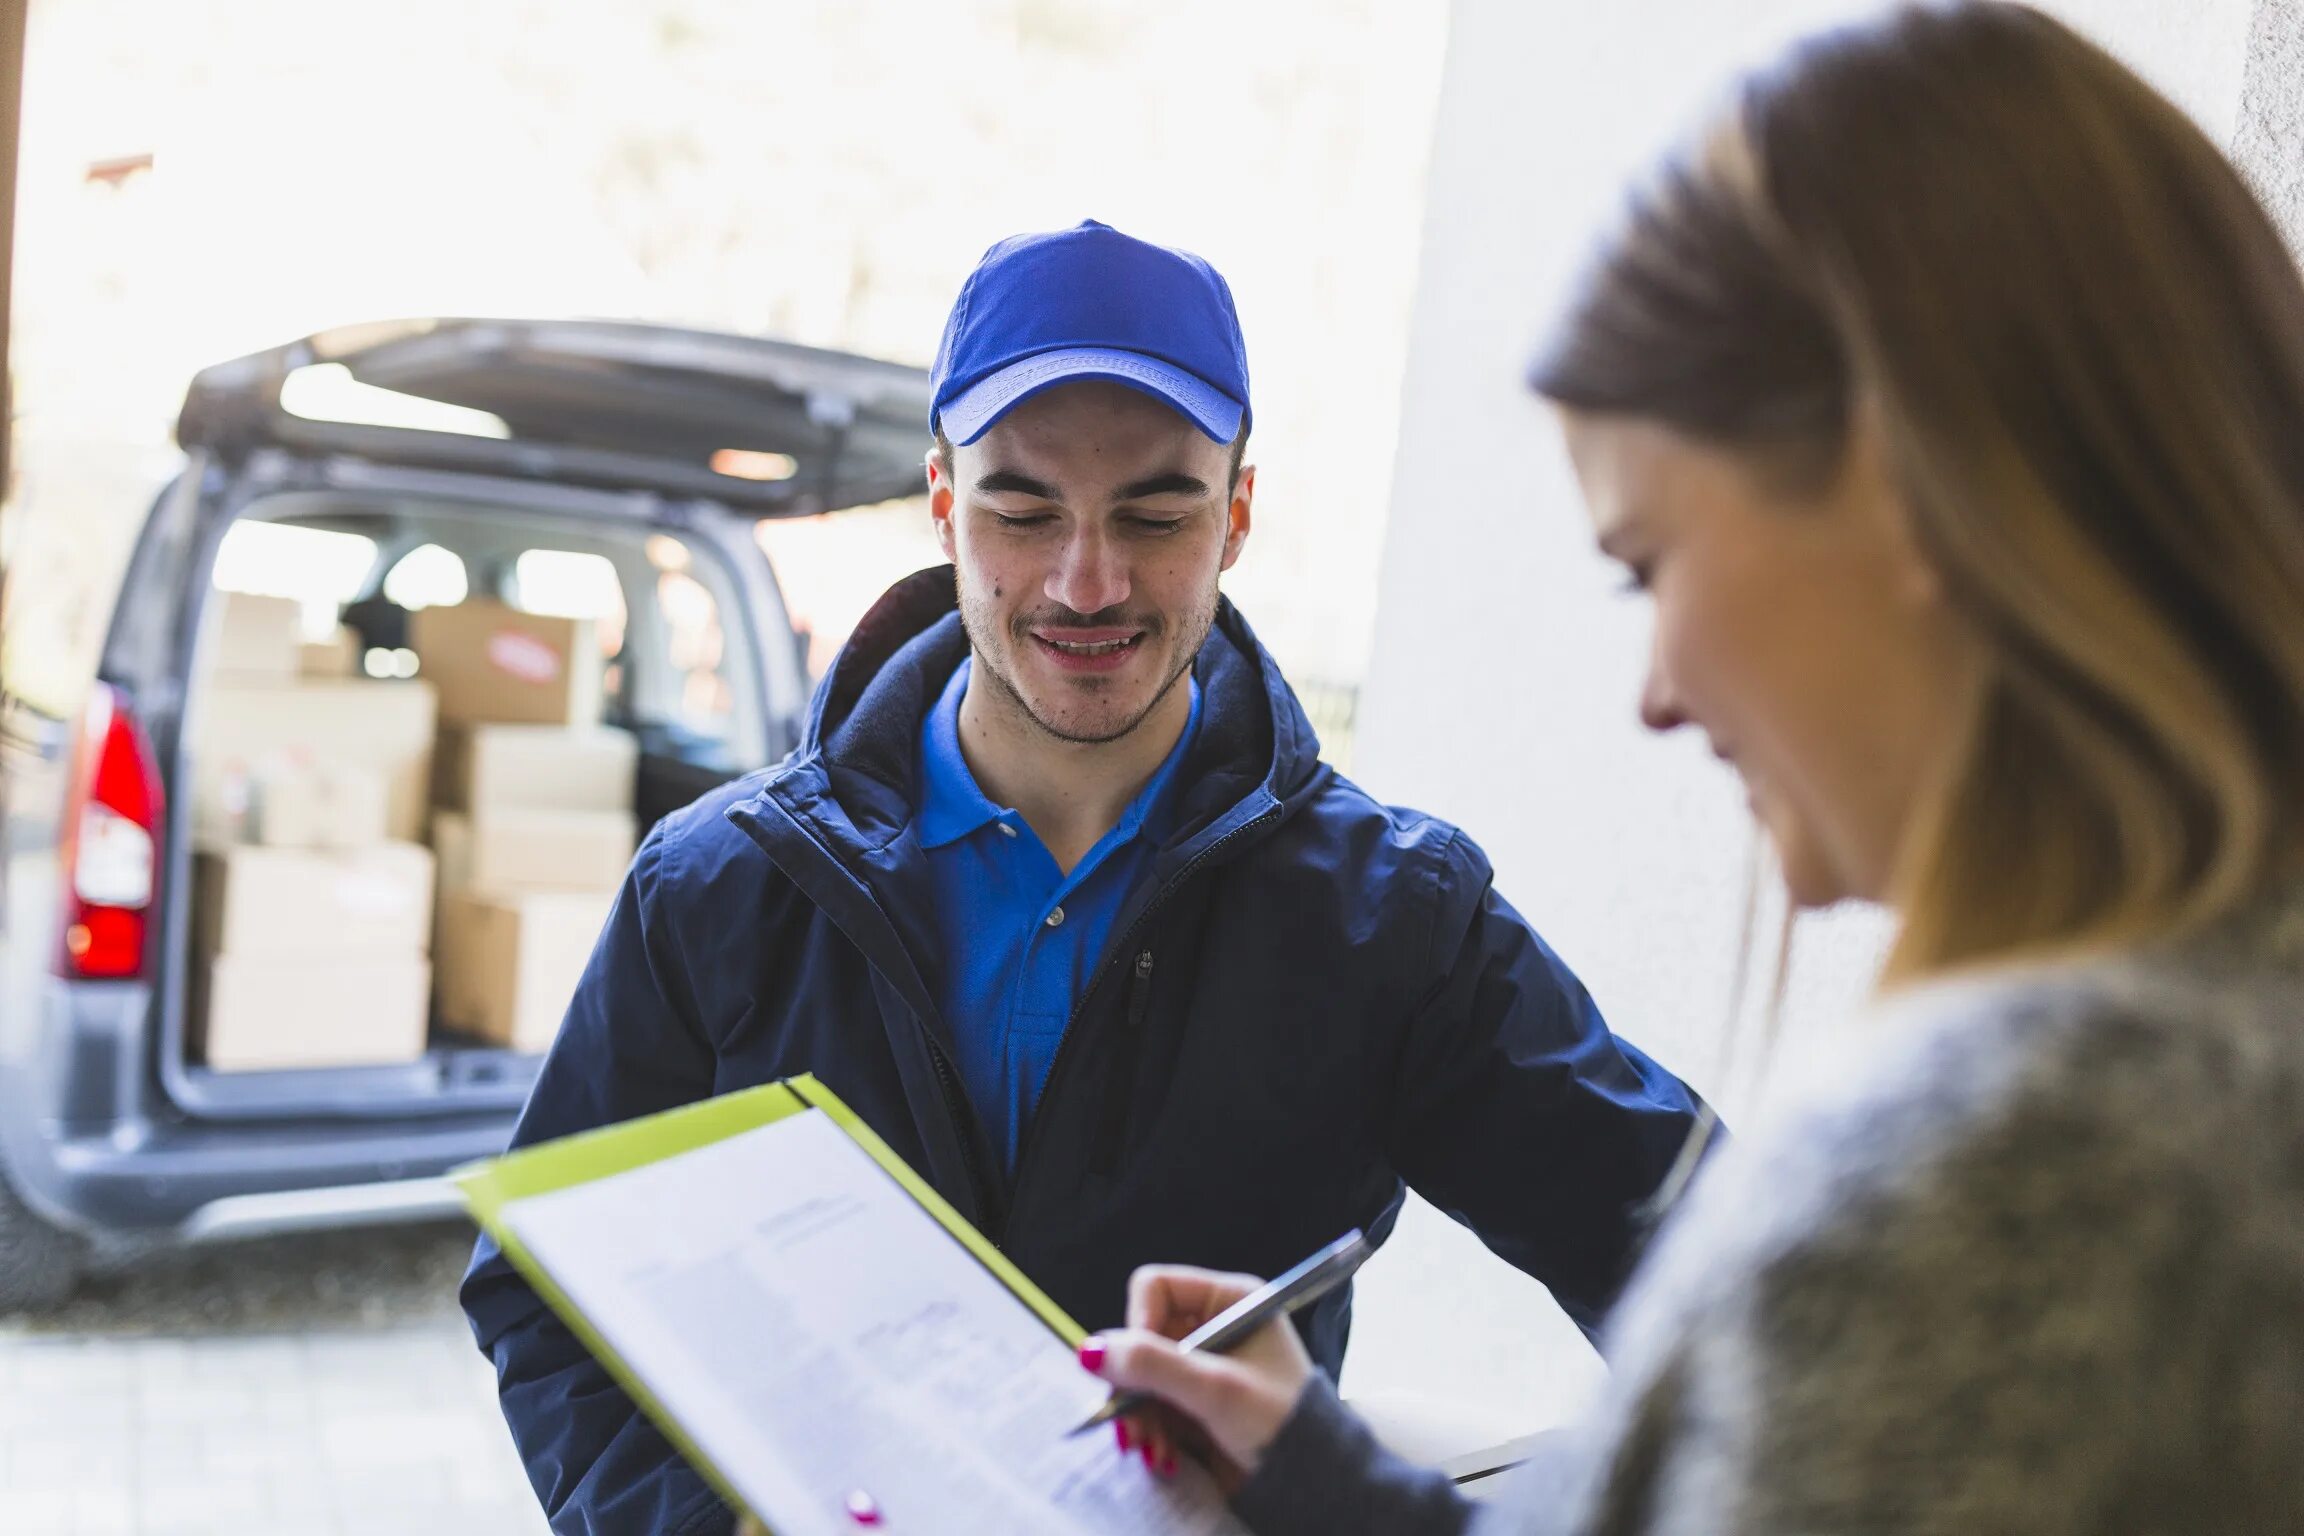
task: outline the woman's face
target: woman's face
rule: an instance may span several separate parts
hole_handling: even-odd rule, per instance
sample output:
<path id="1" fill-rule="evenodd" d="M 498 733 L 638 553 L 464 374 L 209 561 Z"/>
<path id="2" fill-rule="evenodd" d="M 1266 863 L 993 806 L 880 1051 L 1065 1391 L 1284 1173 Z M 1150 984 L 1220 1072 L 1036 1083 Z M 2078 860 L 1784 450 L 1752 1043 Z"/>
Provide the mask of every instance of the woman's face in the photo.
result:
<path id="1" fill-rule="evenodd" d="M 1661 732 L 1692 723 L 1741 775 L 1754 812 L 1778 850 L 1794 901 L 1813 908 L 1847 897 L 1883 899 L 1922 786 L 1958 733 L 1975 672 L 1972 646 L 1941 600 L 1939 584 L 1910 541 L 1907 522 L 1870 435 L 1859 431 L 1834 481 L 1801 496 L 1776 487 L 1745 457 L 1636 418 L 1565 413 L 1565 439 L 1603 551 L 1624 565 L 1655 603 L 1654 643 L 1640 706 L 1643 723 Z"/>

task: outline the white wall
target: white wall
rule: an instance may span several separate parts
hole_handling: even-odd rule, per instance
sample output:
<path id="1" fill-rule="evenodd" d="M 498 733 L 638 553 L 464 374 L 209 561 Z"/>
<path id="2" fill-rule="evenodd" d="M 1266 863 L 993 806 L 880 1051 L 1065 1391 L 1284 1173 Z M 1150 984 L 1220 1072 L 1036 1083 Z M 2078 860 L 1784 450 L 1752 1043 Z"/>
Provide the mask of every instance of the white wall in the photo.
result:
<path id="1" fill-rule="evenodd" d="M 1708 1091 L 1719 1089 L 1727 1005 L 1751 836 L 1740 793 L 1693 735 L 1661 742 L 1640 732 L 1633 712 L 1647 637 L 1645 615 L 1590 548 L 1581 510 L 1549 422 L 1518 382 L 1525 356 L 1626 176 L 1716 94 L 1733 69 L 1819 22 L 1856 13 L 1826 0 L 1621 0 L 1609 5 L 1456 0 L 1437 123 L 1377 621 L 1354 776 L 1381 797 L 1436 812 L 1464 824 L 1494 857 L 1500 887 L 1583 975 L 1620 1032 Z M 1443 1395 L 1500 1436 L 1554 1420 L 1599 1378 L 1598 1362 L 1540 1291 L 1424 1206 L 1369 1269 L 1346 1387 L 1355 1398 Z M 2077 0 L 2052 8 L 2135 64 L 2228 144 L 2237 119 L 2253 0 Z M 1886 936 L 1875 918 L 1851 912 L 1804 923 L 1795 954 L 1786 1052 L 1860 1000 Z M 1732 1117 L 1748 1096 L 1732 1087 L 1724 1099 Z"/>

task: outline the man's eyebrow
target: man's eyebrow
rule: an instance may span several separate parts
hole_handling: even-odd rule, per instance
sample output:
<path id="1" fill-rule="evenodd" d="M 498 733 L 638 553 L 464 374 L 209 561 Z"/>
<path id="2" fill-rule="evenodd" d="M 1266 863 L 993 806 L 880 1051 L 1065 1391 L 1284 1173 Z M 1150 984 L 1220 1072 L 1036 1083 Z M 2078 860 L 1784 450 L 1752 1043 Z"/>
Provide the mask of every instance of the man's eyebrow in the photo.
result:
<path id="1" fill-rule="evenodd" d="M 1114 499 L 1125 502 L 1174 495 L 1205 497 L 1211 490 L 1206 482 L 1188 473 L 1171 471 L 1141 480 L 1121 488 Z"/>
<path id="2" fill-rule="evenodd" d="M 1042 500 L 1053 501 L 1058 499 L 1055 487 L 1016 471 L 1003 469 L 989 472 L 977 480 L 974 489 L 981 494 L 1011 493 Z"/>
<path id="3" fill-rule="evenodd" d="M 1113 495 L 1114 502 L 1130 502 L 1164 496 L 1205 497 L 1211 493 L 1208 483 L 1194 475 L 1179 471 L 1169 471 L 1154 475 L 1122 487 Z M 979 494 L 1014 494 L 1052 502 L 1061 500 L 1055 487 L 1015 470 L 999 469 L 988 472 L 975 482 L 974 489 Z"/>

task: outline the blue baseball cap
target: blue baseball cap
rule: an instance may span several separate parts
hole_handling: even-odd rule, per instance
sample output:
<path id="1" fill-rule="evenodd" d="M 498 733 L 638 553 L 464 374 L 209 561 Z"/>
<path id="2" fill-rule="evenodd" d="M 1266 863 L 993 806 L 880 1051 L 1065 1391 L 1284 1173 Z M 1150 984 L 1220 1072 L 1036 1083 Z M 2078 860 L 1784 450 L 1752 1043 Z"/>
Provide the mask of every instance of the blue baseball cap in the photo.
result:
<path id="1" fill-rule="evenodd" d="M 949 316 L 933 369 L 930 425 L 956 444 L 973 443 L 1010 409 L 1047 388 L 1080 379 L 1108 378 L 1167 403 L 1217 442 L 1231 443 L 1251 420 L 1245 347 L 1230 289 L 1213 267 L 1199 256 L 1135 239 L 1095 220 L 1065 230 L 1014 236 L 991 246 L 968 278 Z"/>

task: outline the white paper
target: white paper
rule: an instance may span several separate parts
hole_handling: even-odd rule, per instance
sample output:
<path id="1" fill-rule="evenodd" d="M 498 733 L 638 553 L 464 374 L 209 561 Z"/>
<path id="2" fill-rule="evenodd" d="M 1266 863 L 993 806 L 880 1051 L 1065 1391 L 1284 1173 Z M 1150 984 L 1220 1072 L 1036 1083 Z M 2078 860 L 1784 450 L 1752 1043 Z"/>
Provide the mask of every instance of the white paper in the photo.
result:
<path id="1" fill-rule="evenodd" d="M 1058 1337 L 823 1113 L 810 1111 L 626 1173 L 507 1205 L 504 1217 L 531 1253 L 777 1536 L 854 1536 L 851 1495 L 868 1495 L 891 1536 L 936 1532 L 1097 1533 L 1119 1536 L 1237 1531 L 1208 1478 L 1194 1465 L 1165 1481 L 1116 1451 L 1110 1431 L 1064 1438 L 1106 1395 Z"/>

